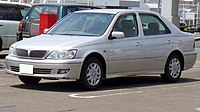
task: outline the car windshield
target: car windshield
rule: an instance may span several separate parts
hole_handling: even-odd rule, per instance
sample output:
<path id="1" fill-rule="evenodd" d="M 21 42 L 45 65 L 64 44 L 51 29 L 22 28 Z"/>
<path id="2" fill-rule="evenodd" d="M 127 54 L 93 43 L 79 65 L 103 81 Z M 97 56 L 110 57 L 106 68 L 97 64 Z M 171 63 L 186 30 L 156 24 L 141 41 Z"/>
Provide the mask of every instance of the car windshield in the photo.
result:
<path id="1" fill-rule="evenodd" d="M 104 33 L 115 15 L 115 14 L 96 13 L 95 13 L 74 13 L 70 15 L 63 20 L 52 29 L 48 32 L 48 34 L 55 35 L 72 35 L 89 36 L 100 36 Z"/>
<path id="2" fill-rule="evenodd" d="M 30 11 L 30 14 L 29 12 L 26 18 L 28 17 L 30 19 L 39 19 L 40 17 L 41 12 L 43 14 L 53 14 L 57 15 L 58 9 L 58 7 L 56 6 L 45 6 L 41 5 L 43 6 L 33 6 Z"/>

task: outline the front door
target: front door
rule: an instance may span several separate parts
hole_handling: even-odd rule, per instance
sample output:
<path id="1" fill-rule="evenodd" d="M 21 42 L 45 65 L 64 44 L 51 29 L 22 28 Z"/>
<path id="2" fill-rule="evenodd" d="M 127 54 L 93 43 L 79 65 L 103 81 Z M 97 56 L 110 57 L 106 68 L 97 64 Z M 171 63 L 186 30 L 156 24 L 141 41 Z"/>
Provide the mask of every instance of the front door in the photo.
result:
<path id="1" fill-rule="evenodd" d="M 119 31 L 124 33 L 125 37 L 126 38 L 121 39 L 117 39 L 109 40 L 108 47 L 108 58 L 109 72 L 110 74 L 115 73 L 122 73 L 122 72 L 127 74 L 129 72 L 137 72 L 141 70 L 141 65 L 142 49 L 141 40 L 139 36 L 138 24 L 136 19 L 136 15 L 134 14 L 125 14 L 127 15 L 120 16 L 117 21 L 113 29 L 113 31 Z"/>

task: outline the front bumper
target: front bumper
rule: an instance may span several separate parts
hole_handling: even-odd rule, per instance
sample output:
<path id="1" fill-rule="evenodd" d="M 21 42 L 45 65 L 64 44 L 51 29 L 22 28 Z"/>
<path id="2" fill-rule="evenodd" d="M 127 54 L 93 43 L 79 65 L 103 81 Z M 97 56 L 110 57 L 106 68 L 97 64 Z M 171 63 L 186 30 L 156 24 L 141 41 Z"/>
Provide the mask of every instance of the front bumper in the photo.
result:
<path id="1" fill-rule="evenodd" d="M 27 59 L 23 59 L 15 57 L 9 56 L 7 56 L 5 60 L 6 68 L 6 73 L 19 76 L 28 76 L 44 78 L 55 79 L 79 79 L 82 65 L 83 59 L 79 59 L 63 60 L 49 60 L 43 59 L 45 60 Z M 20 73 L 20 64 L 24 64 L 33 66 L 33 74 L 28 74 Z M 59 70 L 64 70 L 62 69 L 67 70 L 69 71 L 65 73 L 58 73 Z"/>

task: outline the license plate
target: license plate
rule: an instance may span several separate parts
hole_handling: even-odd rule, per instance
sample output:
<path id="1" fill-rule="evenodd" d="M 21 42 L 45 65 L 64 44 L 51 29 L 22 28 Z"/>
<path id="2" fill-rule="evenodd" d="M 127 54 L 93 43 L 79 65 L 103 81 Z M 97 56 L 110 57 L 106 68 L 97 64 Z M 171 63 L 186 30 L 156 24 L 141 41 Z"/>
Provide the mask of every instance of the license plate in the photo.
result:
<path id="1" fill-rule="evenodd" d="M 33 65 L 21 64 L 19 66 L 19 70 L 21 74 L 33 74 Z"/>

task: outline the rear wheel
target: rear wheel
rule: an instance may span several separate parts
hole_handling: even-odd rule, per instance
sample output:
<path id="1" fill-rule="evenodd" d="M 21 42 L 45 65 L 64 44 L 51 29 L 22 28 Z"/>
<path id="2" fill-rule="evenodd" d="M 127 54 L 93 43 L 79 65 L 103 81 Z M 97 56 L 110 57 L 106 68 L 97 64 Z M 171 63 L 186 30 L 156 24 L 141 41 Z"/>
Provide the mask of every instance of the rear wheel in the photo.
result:
<path id="1" fill-rule="evenodd" d="M 18 76 L 20 80 L 21 81 L 26 84 L 38 84 L 41 80 L 41 78 L 34 77 L 24 76 Z"/>
<path id="2" fill-rule="evenodd" d="M 182 72 L 182 66 L 183 66 L 182 62 L 180 58 L 177 54 L 174 54 L 170 55 L 166 63 L 165 70 L 165 74 L 161 74 L 162 79 L 167 82 L 175 82 L 179 80 Z"/>
<path id="3" fill-rule="evenodd" d="M 87 60 L 86 61 L 83 65 L 80 78 L 79 81 L 80 87 L 83 89 L 90 90 L 98 88 L 102 81 L 103 73 L 104 73 L 103 68 L 101 63 L 98 59 L 94 58 L 91 58 Z"/>

